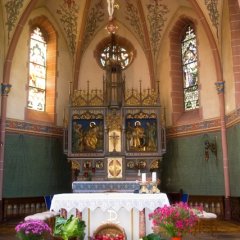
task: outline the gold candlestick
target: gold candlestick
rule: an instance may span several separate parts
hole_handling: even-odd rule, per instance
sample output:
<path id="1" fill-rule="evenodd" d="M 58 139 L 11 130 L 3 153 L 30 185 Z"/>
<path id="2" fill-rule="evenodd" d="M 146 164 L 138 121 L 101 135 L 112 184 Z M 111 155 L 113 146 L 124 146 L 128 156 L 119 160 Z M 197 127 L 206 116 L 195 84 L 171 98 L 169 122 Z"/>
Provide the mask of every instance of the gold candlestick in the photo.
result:
<path id="1" fill-rule="evenodd" d="M 160 191 L 157 187 L 157 183 L 155 182 L 153 182 L 151 183 L 152 187 L 152 193 L 160 193 Z"/>
<path id="2" fill-rule="evenodd" d="M 140 189 L 139 193 L 148 193 L 147 184 L 147 182 L 141 182 L 140 185 L 141 186 Z"/>

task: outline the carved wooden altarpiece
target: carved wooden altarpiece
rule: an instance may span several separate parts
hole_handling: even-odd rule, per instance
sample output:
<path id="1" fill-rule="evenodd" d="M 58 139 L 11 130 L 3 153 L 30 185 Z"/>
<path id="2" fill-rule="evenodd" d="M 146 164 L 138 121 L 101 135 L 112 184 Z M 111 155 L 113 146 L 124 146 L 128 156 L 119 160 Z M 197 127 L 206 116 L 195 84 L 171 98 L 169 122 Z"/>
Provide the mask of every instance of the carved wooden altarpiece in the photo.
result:
<path id="1" fill-rule="evenodd" d="M 121 68 L 113 62 L 111 66 L 106 68 L 106 76 L 103 80 L 103 90 L 89 90 L 89 82 L 87 90 L 76 90 L 72 95 L 68 115 L 68 125 L 66 128 L 65 145 L 65 149 L 68 159 L 72 163 L 72 167 L 77 173 L 74 180 L 84 180 L 88 179 L 101 180 L 137 180 L 139 171 L 149 173 L 153 170 L 159 171 L 161 159 L 166 150 L 165 133 L 162 109 L 160 105 L 159 94 L 159 86 L 155 86 L 157 90 L 151 89 L 142 90 L 140 81 L 139 90 L 133 89 L 125 89 L 125 80 L 122 76 Z"/>

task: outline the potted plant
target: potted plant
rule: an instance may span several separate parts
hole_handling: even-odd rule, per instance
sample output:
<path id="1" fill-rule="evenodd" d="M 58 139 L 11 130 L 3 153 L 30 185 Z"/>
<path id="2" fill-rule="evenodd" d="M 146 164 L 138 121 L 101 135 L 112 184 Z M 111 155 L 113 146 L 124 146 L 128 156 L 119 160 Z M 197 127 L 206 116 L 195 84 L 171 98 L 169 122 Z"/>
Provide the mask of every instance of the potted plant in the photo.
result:
<path id="1" fill-rule="evenodd" d="M 198 220 L 197 211 L 196 210 L 191 208 L 185 203 L 180 202 L 174 205 L 166 206 L 162 208 L 158 208 L 153 212 L 149 214 L 149 219 L 152 220 L 153 226 L 153 228 L 161 228 L 165 230 L 168 235 L 172 238 L 172 240 L 182 239 L 184 235 L 193 231 L 195 225 L 197 224 Z"/>
<path id="2" fill-rule="evenodd" d="M 18 238 L 22 240 L 44 240 L 44 237 L 49 234 L 51 233 L 51 229 L 48 225 L 48 224 L 41 220 L 29 220 L 21 222 L 15 227 L 15 228 L 17 235 Z"/>
<path id="3" fill-rule="evenodd" d="M 66 219 L 62 217 L 57 217 L 55 223 L 54 234 L 55 235 L 53 236 L 60 237 L 65 240 L 68 240 L 73 237 L 77 237 L 81 240 L 83 240 L 85 235 L 85 230 L 86 226 L 84 221 L 72 215 L 67 219 Z"/>

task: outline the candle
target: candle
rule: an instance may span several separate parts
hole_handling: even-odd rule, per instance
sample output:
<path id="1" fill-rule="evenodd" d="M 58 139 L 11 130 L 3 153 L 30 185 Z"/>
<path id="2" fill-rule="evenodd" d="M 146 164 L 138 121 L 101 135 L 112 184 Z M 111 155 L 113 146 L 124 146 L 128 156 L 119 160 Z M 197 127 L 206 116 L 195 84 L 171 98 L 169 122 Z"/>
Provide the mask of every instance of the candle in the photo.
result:
<path id="1" fill-rule="evenodd" d="M 145 183 L 146 181 L 146 173 L 142 173 L 142 182 Z"/>
<path id="2" fill-rule="evenodd" d="M 139 168 L 138 171 L 138 176 L 141 176 L 141 173 Z"/>
<path id="3" fill-rule="evenodd" d="M 156 182 L 156 172 L 152 172 L 152 182 Z"/>

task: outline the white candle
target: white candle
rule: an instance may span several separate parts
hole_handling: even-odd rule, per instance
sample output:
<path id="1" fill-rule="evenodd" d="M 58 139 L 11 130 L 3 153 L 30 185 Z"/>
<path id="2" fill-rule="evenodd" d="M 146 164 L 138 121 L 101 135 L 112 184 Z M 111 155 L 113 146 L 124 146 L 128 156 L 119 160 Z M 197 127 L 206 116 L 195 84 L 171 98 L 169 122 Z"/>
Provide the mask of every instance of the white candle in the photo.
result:
<path id="1" fill-rule="evenodd" d="M 156 182 L 156 172 L 152 172 L 152 182 Z"/>
<path id="2" fill-rule="evenodd" d="M 142 173 L 142 182 L 145 183 L 146 181 L 146 173 Z"/>
<path id="3" fill-rule="evenodd" d="M 138 175 L 140 178 L 141 174 L 140 169 L 138 169 Z"/>

